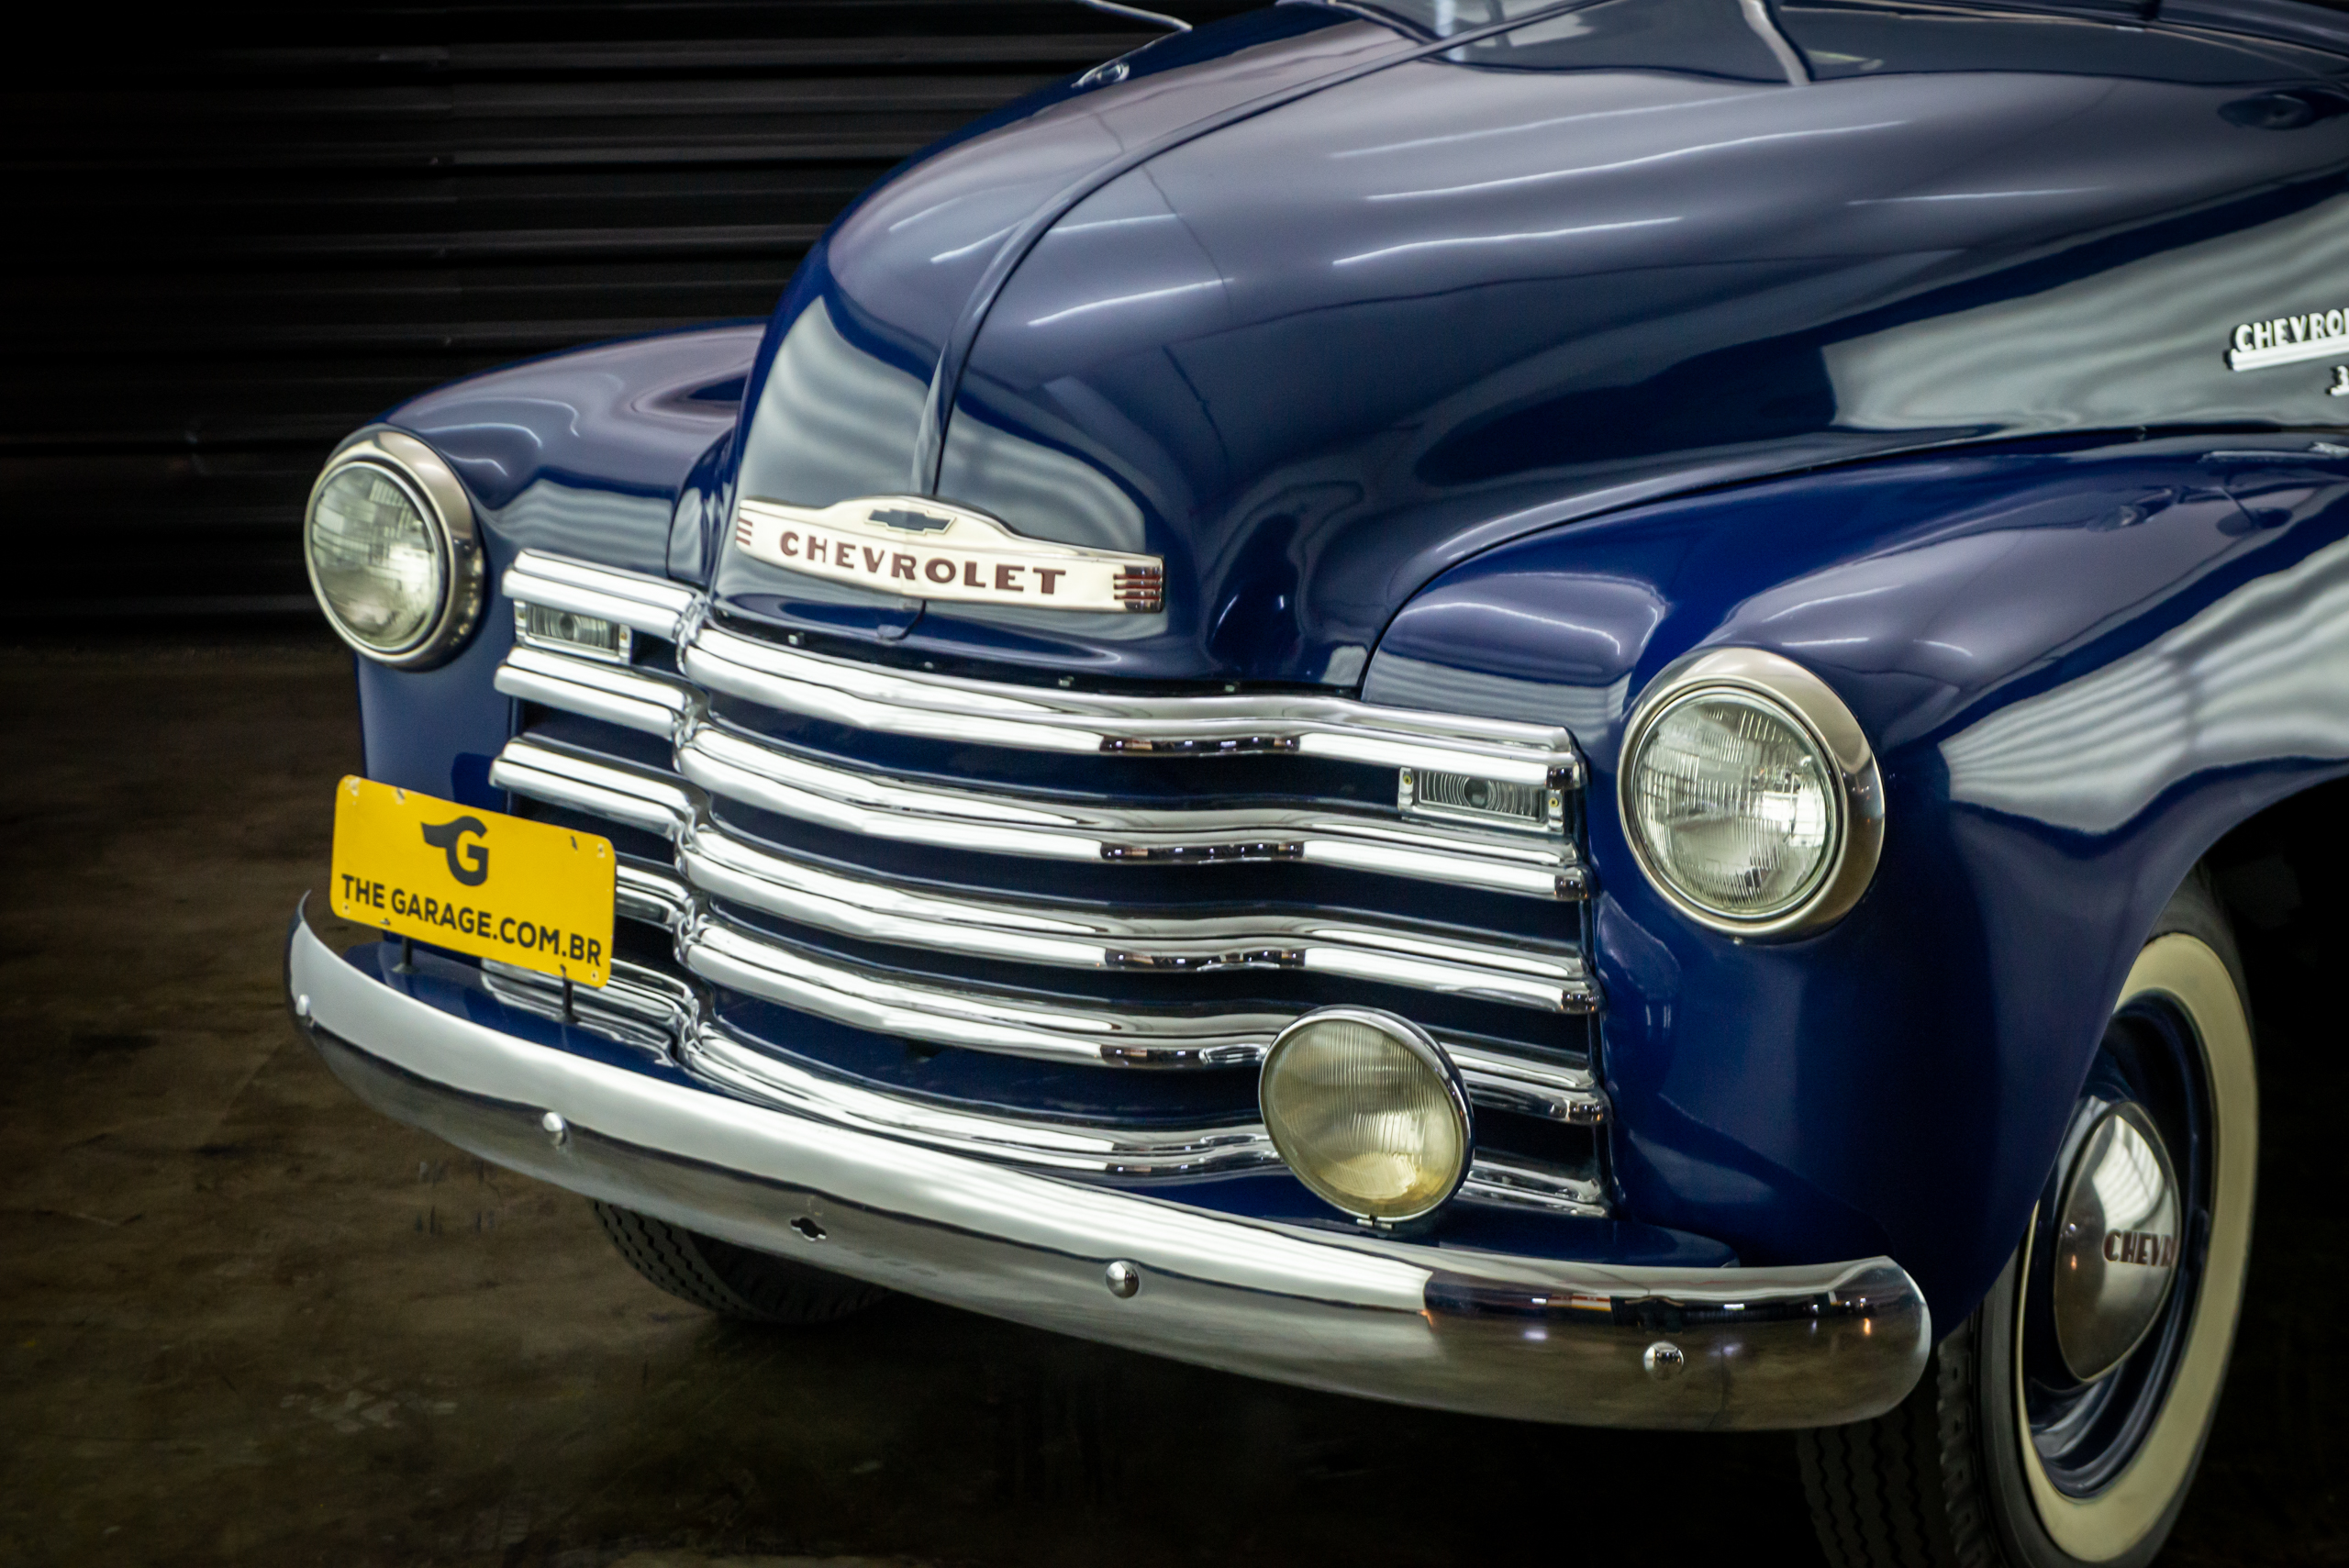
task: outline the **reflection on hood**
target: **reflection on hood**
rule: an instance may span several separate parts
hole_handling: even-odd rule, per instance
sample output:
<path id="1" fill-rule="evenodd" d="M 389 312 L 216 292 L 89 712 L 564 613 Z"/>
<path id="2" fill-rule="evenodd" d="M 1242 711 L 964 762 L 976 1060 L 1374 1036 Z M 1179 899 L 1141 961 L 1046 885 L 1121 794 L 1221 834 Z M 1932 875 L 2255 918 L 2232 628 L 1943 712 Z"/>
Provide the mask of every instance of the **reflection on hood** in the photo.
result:
<path id="1" fill-rule="evenodd" d="M 741 495 L 817 507 L 856 496 L 904 492 L 909 485 L 908 435 L 918 420 L 927 389 L 922 380 L 854 347 L 837 330 L 826 302 L 819 297 L 802 312 L 783 339 L 751 420 L 740 473 Z"/>

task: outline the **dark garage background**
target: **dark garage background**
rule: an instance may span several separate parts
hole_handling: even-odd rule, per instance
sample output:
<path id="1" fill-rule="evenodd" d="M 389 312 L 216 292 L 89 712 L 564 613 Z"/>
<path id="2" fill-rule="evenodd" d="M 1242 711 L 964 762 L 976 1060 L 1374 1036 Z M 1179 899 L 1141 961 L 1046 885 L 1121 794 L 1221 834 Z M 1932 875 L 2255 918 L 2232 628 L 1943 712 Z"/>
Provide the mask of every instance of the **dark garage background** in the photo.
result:
<path id="1" fill-rule="evenodd" d="M 296 528 L 306 488 L 340 436 L 408 394 L 495 363 L 628 334 L 768 313 L 808 244 L 854 195 L 907 155 L 989 108 L 1155 38 L 1161 29 L 1065 0 L 712 0 L 417 6 L 356 4 L 200 8 L 161 26 L 114 6 L 54 20 L 67 31 L 0 101 L 0 153 L 17 198 L 16 239 L 0 256 L 10 308 L 0 314 L 0 516 L 20 566 L 0 591 L 9 622 L 311 614 Z M 1153 7 L 1200 22 L 1251 8 L 1250 0 L 1172 0 Z"/>

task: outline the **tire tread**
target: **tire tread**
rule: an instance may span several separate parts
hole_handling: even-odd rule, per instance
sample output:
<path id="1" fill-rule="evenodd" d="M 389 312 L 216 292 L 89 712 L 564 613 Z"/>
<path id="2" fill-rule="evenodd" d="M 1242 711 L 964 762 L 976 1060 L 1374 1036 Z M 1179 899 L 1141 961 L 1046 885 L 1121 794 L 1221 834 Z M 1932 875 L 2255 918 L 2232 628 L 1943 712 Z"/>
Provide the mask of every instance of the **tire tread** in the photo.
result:
<path id="1" fill-rule="evenodd" d="M 1969 1395 L 1973 1377 L 1973 1326 L 1969 1321 L 1937 1348 L 1931 1374 L 1896 1408 L 1873 1420 L 1799 1432 L 1796 1442 L 1806 1492 L 1823 1553 L 1832 1568 L 1996 1568 L 2001 1558 L 1983 1529 L 1978 1496 L 1978 1462 Z"/>
<path id="2" fill-rule="evenodd" d="M 807 1326 L 832 1321 L 870 1306 L 888 1296 L 887 1290 L 725 1242 L 617 1206 L 591 1199 L 596 1218 L 617 1251 L 642 1278 L 670 1295 L 708 1311 L 735 1319 L 766 1324 Z"/>

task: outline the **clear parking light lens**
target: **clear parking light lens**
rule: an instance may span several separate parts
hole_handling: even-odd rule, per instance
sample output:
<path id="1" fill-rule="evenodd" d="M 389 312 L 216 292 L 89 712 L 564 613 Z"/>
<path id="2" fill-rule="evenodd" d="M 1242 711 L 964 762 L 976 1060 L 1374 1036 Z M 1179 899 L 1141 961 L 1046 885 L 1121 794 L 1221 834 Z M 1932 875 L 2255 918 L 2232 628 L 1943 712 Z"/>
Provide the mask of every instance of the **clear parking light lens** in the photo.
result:
<path id="1" fill-rule="evenodd" d="M 1308 1186 L 1336 1207 L 1361 1218 L 1396 1222 L 1429 1213 L 1453 1195 L 1465 1172 L 1473 1144 L 1466 1101 L 1449 1062 L 1429 1039 L 1400 1019 L 1349 1011 L 1311 1014 L 1283 1031 L 1266 1057 L 1259 1086 L 1264 1122 L 1280 1156 Z"/>
<path id="2" fill-rule="evenodd" d="M 448 586 L 444 550 L 438 528 L 404 485 L 386 470 L 366 462 L 351 462 L 326 479 L 314 497 L 307 532 L 310 563 L 318 595 L 344 634 L 367 651 L 392 656 L 415 647 L 428 636 L 445 606 Z"/>
<path id="3" fill-rule="evenodd" d="M 1840 826 L 1840 799 L 1829 760 L 1803 727 L 1787 712 L 1757 694 L 1720 689 L 1695 693 L 1675 703 L 1646 728 L 1628 765 L 1629 827 L 1652 873 L 1690 904 L 1731 918 L 1765 919 L 1798 906 L 1816 890 L 1831 869 Z"/>

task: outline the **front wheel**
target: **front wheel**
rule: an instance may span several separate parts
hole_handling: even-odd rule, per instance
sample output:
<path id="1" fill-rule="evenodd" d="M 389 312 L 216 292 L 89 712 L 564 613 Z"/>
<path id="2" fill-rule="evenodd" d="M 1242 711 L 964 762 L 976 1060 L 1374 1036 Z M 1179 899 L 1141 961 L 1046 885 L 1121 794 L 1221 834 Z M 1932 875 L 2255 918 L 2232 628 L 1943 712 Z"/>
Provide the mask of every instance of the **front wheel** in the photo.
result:
<path id="1" fill-rule="evenodd" d="M 1925 1376 L 1903 1405 L 1874 1420 L 1798 1435 L 1806 1490 L 1826 1558 L 1839 1568 L 2063 1568 L 2086 1562 L 2135 1568 L 2157 1553 L 2178 1516 L 2213 1418 L 2239 1315 L 2252 1221 L 2257 1145 L 2256 1078 L 2241 966 L 2222 910 L 2199 874 L 2176 894 L 2131 971 L 2044 1193 L 2022 1243 L 1980 1307 L 1938 1346 Z"/>

